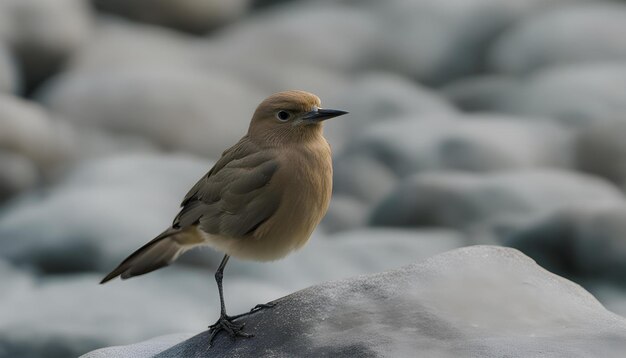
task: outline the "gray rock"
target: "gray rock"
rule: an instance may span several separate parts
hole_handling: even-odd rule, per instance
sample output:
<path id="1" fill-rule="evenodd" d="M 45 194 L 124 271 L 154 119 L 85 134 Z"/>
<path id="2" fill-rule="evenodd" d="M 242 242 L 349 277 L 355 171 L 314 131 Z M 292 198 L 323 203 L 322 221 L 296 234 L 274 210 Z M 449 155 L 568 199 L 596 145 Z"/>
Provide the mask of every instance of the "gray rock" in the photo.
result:
<path id="1" fill-rule="evenodd" d="M 549 273 L 515 250 L 497 247 L 479 246 L 451 251 L 399 270 L 314 286 L 275 301 L 278 305 L 270 310 L 264 310 L 244 319 L 247 332 L 255 334 L 255 338 L 233 341 L 223 334 L 216 338 L 214 347 L 208 348 L 208 332 L 201 333 L 155 355 L 144 344 L 121 347 L 86 354 L 82 358 L 132 356 L 137 357 L 225 356 L 232 357 L 260 356 L 269 357 L 297 356 L 370 357 L 404 357 L 419 354 L 435 357 L 479 356 L 484 357 L 528 357 L 540 353 L 545 357 L 621 357 L 626 347 L 626 320 L 606 310 L 593 296 L 576 284 Z M 162 339 L 169 342 L 177 340 L 170 336 Z M 157 338 L 152 344 L 164 347 Z"/>
<path id="2" fill-rule="evenodd" d="M 344 195 L 356 198 L 365 204 L 377 202 L 391 191 L 397 181 L 397 177 L 386 165 L 375 158 L 364 153 L 360 155 L 357 151 L 344 156 L 340 156 L 334 160 L 333 177 L 333 192 L 339 195 Z"/>
<path id="3" fill-rule="evenodd" d="M 553 118 L 562 123 L 575 127 L 585 127 L 597 122 L 623 121 L 623 112 L 626 111 L 626 65 L 618 63 L 614 64 L 583 64 L 559 67 L 541 71 L 526 79 L 523 91 L 510 93 L 512 97 L 503 101 L 500 107 L 506 112 L 532 116 L 547 117 Z"/>
<path id="4" fill-rule="evenodd" d="M 57 71 L 66 59 L 79 47 L 85 43 L 91 33 L 92 19 L 89 5 L 83 0 L 63 0 L 51 2 L 46 0 L 1 0 L 0 5 L 0 12 L 4 12 L 6 21 L 0 30 L 0 36 L 14 49 L 22 69 L 26 89 L 30 89 Z"/>
<path id="5" fill-rule="evenodd" d="M 197 47 L 199 55 L 208 69 L 221 69 L 249 82 L 256 88 L 267 94 L 288 89 L 301 89 L 315 93 L 324 101 L 342 92 L 348 84 L 349 76 L 364 58 L 364 51 L 370 47 L 375 38 L 372 26 L 374 21 L 368 13 L 354 8 L 332 3 L 314 5 L 302 2 L 260 13 L 237 26 L 230 27 L 211 37 L 197 43 Z M 309 26 L 302 24 L 316 24 Z"/>
<path id="6" fill-rule="evenodd" d="M 600 205 L 593 202 L 583 206 L 561 210 L 543 219 L 504 235 L 501 242 L 519 249 L 536 260 L 543 266 L 553 271 L 566 276 L 584 280 L 588 282 L 592 280 L 601 280 L 626 285 L 626 205 Z"/>
<path id="7" fill-rule="evenodd" d="M 173 67 L 193 67 L 195 59 L 192 39 L 175 31 L 164 28 L 129 22 L 117 17 L 100 16 L 94 27 L 92 38 L 85 45 L 80 48 L 68 62 L 66 71 L 112 71 L 120 69 L 137 68 L 159 68 L 165 71 Z"/>
<path id="8" fill-rule="evenodd" d="M 0 44 L 0 93 L 14 93 L 18 91 L 20 86 L 19 79 L 18 70 L 13 56 L 7 48 L 2 44 Z M 0 17 L 0 21 L 2 20 Z"/>
<path id="9" fill-rule="evenodd" d="M 368 206 L 359 200 L 346 195 L 334 195 L 327 212 L 322 222 L 323 227 L 325 231 L 331 233 L 353 229 L 364 226 L 366 224 L 368 212 Z"/>
<path id="10" fill-rule="evenodd" d="M 539 12 L 520 21 L 498 38 L 488 55 L 491 68 L 499 72 L 514 74 L 524 74 L 545 67 L 568 64 L 599 62 L 622 61 L 626 60 L 626 37 L 622 36 L 626 31 L 626 4 L 613 2 L 583 3 L 581 4 L 569 4 L 547 11 Z"/>
<path id="11" fill-rule="evenodd" d="M 442 115 L 432 114 L 421 117 L 400 120 L 372 125 L 348 144 L 345 151 L 339 158 L 344 161 L 349 161 L 351 156 L 368 156 L 377 160 L 388 167 L 400 177 L 427 170 L 456 169 L 475 171 L 489 171 L 506 169 L 548 166 L 568 166 L 569 161 L 568 154 L 570 134 L 558 126 L 530 118 L 484 114 L 480 115 Z"/>
<path id="12" fill-rule="evenodd" d="M 206 327 L 210 317 L 205 316 L 210 296 L 206 279 L 212 276 L 193 271 L 169 270 L 159 277 L 137 280 L 131 284 L 122 284 L 102 286 L 97 285 L 101 275 L 61 276 L 43 281 L 37 280 L 32 277 L 21 277 L 18 285 L 8 286 L 11 290 L 0 295 L 0 357 L 46 357 L 55 358 L 76 357 L 99 347 L 142 340 L 151 336 L 183 331 L 194 331 Z M 4 287 L 5 281 L 4 275 L 16 275 L 0 268 Z"/>
<path id="13" fill-rule="evenodd" d="M 582 131 L 576 139 L 574 147 L 574 155 L 577 168 L 586 172 L 603 177 L 615 183 L 622 188 L 626 188 L 626 144 L 623 139 L 626 135 L 626 122 L 601 122 L 593 125 Z"/>
<path id="14" fill-rule="evenodd" d="M 553 6 L 563 1 L 557 0 L 552 1 L 534 0 L 515 1 L 485 0 L 443 0 L 439 1 L 423 0 L 395 0 L 379 3 L 382 21 L 380 39 L 368 58 L 380 66 L 402 72 L 429 84 L 441 84 L 460 77 L 479 72 L 484 66 L 483 61 L 484 53 L 489 47 L 494 38 L 507 27 L 527 14 Z"/>
<path id="15" fill-rule="evenodd" d="M 524 87 L 521 80 L 511 77 L 495 75 L 485 75 L 483 76 L 467 77 L 453 82 L 445 86 L 441 89 L 441 93 L 458 107 L 464 111 L 475 112 L 506 112 L 512 105 L 506 102 L 513 101 L 522 93 Z"/>
<path id="16" fill-rule="evenodd" d="M 147 137 L 165 148 L 188 151 L 217 159 L 224 150 L 233 144 L 246 132 L 250 118 L 257 104 L 264 98 L 263 94 L 251 90 L 248 85 L 229 76 L 215 73 L 200 72 L 193 68 L 171 67 L 167 69 L 152 67 L 140 68 L 135 67 L 108 71 L 95 70 L 71 72 L 57 78 L 40 96 L 52 112 L 62 115 L 78 125 L 99 128 Z"/>
<path id="17" fill-rule="evenodd" d="M 613 186 L 599 178 L 572 172 L 553 170 L 527 170 L 487 174 L 478 174 L 447 172 L 424 173 L 407 178 L 396 190 L 375 207 L 370 217 L 370 224 L 377 226 L 439 226 L 466 229 L 488 223 L 495 225 L 502 222 L 526 222 L 546 216 L 560 209 L 586 204 L 591 201 L 600 204 L 624 204 L 623 195 Z"/>
<path id="18" fill-rule="evenodd" d="M 78 166 L 61 183 L 44 193 L 34 193 L 23 197 L 5 209 L 0 217 L 0 256 L 20 264 L 36 268 L 44 272 L 72 272 L 98 269 L 103 271 L 111 268 L 127 255 L 162 231 L 174 217 L 181 199 L 189 187 L 210 168 L 210 163 L 198 159 L 181 156 L 162 156 L 146 154 L 127 155 L 95 160 Z"/>
<path id="19" fill-rule="evenodd" d="M 53 118 L 37 103 L 28 101 L 9 95 L 0 95 L 0 143 L 0 147 L 5 151 L 14 153 L 30 160 L 40 169 L 45 172 L 53 171 L 63 164 L 71 160 L 74 153 L 74 133 L 71 127 L 64 121 L 58 118 Z"/>
<path id="20" fill-rule="evenodd" d="M 245 13 L 252 0 L 160 0 L 156 1 L 152 0 L 129 1 L 121 0 L 91 0 L 98 9 L 124 16 L 137 21 L 166 26 L 194 33 L 204 33 L 228 22 L 235 20 Z"/>
<path id="21" fill-rule="evenodd" d="M 28 159 L 18 154 L 10 152 L 5 152 L 0 149 L 0 168 L 3 168 L 0 172 L 0 202 L 20 192 L 35 186 L 39 179 L 39 173 L 35 164 Z"/>
<path id="22" fill-rule="evenodd" d="M 105 273 L 48 276 L 34 278 L 5 264 L 0 259 L 0 278 L 5 289 L 0 292 L 0 350 L 11 357 L 31 357 L 35 356 L 60 357 L 77 356 L 91 349 L 116 344 L 124 344 L 175 331 L 196 331 L 204 328 L 218 317 L 219 302 L 212 274 L 221 255 L 208 250 L 196 250 L 203 256 L 217 258 L 211 268 L 191 269 L 179 262 L 168 268 L 128 281 L 115 281 L 105 286 L 96 285 Z M 258 303 L 269 301 L 316 283 L 394 268 L 428 256 L 462 246 L 465 238 L 454 231 L 396 230 L 375 230 L 367 229 L 326 237 L 317 235 L 304 249 L 282 260 L 268 264 L 231 260 L 226 273 L 225 286 L 228 312 L 234 313 L 245 312 Z M 89 302 L 84 308 L 76 308 L 76 302 Z M 88 258 L 98 259 L 87 251 L 81 251 Z M 113 235 L 114 227 L 113 223 L 108 231 Z M 67 298 L 68 292 L 72 294 L 72 301 Z"/>
<path id="23" fill-rule="evenodd" d="M 350 115 L 335 121 L 331 121 L 326 125 L 325 134 L 335 151 L 340 151 L 345 146 L 345 142 L 360 133 L 371 125 L 383 122 L 415 116 L 422 116 L 430 114 L 452 114 L 457 113 L 456 109 L 436 92 L 395 74 L 379 72 L 365 74 L 358 77 L 341 93 L 336 96 L 326 99 L 324 104 L 330 108 L 341 108 L 350 112 Z"/>

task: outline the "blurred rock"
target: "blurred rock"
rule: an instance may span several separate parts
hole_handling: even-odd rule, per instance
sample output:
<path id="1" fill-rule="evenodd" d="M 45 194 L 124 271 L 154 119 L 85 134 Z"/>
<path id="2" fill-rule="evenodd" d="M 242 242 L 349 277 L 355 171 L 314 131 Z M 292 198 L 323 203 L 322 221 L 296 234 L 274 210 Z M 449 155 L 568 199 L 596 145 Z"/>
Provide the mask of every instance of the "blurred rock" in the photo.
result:
<path id="1" fill-rule="evenodd" d="M 218 317 L 219 301 L 213 278 L 216 261 L 212 269 L 192 270 L 179 263 L 157 272 L 128 281 L 115 281 L 105 286 L 96 285 L 104 274 L 93 274 L 53 276 L 35 280 L 20 272 L 7 271 L 9 267 L 0 260 L 0 277 L 5 288 L 0 294 L 0 350 L 11 357 L 30 356 L 62 357 L 75 356 L 101 346 L 126 343 L 173 331 L 187 331 L 203 329 Z M 232 260 L 227 269 L 225 284 L 228 311 L 233 314 L 245 311 L 259 303 L 268 301 L 315 283 L 394 268 L 428 256 L 462 246 L 464 242 L 462 235 L 452 231 L 396 230 L 368 230 L 348 232 L 328 238 L 317 236 L 302 250 L 282 260 L 269 264 Z M 68 293 L 81 302 L 89 302 L 89 306 L 76 316 L 76 301 L 67 299 Z M 114 236 L 118 223 L 108 222 L 109 241 L 120 239 Z M 206 256 L 220 257 L 209 250 L 194 250 Z M 98 259 L 90 251 L 81 251 L 82 255 L 90 259 Z M 120 182 L 125 179 L 123 175 L 113 179 Z M 27 309 L 37 305 L 37 310 Z M 30 327 L 24 331 L 18 327 Z M 94 177 L 101 173 L 91 173 Z"/>
<path id="2" fill-rule="evenodd" d="M 121 0 L 91 0 L 96 8 L 100 10 L 120 15 L 136 21 L 160 25 L 194 33 L 204 33 L 226 23 L 230 22 L 240 17 L 244 14 L 250 5 L 251 0 L 147 0 L 135 0 L 131 1 Z"/>
<path id="3" fill-rule="evenodd" d="M 626 37 L 622 35 L 626 32 L 626 4 L 617 2 L 584 2 L 580 4 L 573 4 L 557 7 L 549 11 L 539 12 L 520 21 L 498 38 L 489 53 L 490 67 L 499 72 L 515 74 L 523 74 L 544 67 L 567 64 L 592 62 L 621 61 L 626 60 Z"/>
<path id="4" fill-rule="evenodd" d="M 147 68 L 130 68 L 104 72 L 98 71 L 86 71 L 70 72 L 60 77 L 40 94 L 42 101 L 55 113 L 62 115 L 79 125 L 106 129 L 112 131 L 145 136 L 167 149 L 184 150 L 212 158 L 218 158 L 224 150 L 232 145 L 245 134 L 254 109 L 265 96 L 251 90 L 246 84 L 225 75 L 212 74 L 184 68 L 171 68 L 167 69 Z"/>
<path id="5" fill-rule="evenodd" d="M 562 210 L 532 224 L 510 233 L 502 238 L 502 243 L 519 249 L 536 260 L 541 265 L 560 274 L 588 282 L 599 279 L 626 285 L 626 205 L 598 205 L 592 202 L 584 206 Z"/>
<path id="6" fill-rule="evenodd" d="M 80 48 L 69 61 L 67 71 L 112 71 L 120 69 L 137 68 L 141 69 L 150 68 L 158 68 L 164 71 L 174 68 L 191 68 L 195 59 L 192 43 L 194 42 L 188 37 L 169 29 L 126 21 L 115 17 L 100 16 L 94 27 L 93 35 L 89 42 Z"/>
<path id="7" fill-rule="evenodd" d="M 380 39 L 368 58 L 380 66 L 402 72 L 431 85 L 436 85 L 448 82 L 456 78 L 480 72 L 484 67 L 483 58 L 493 39 L 502 31 L 527 14 L 541 11 L 564 1 L 558 0 L 523 0 L 511 1 L 489 0 L 447 0 L 443 1 L 419 0 L 395 0 L 378 4 L 382 19 Z"/>
<path id="8" fill-rule="evenodd" d="M 359 200 L 347 195 L 334 195 L 330 204 L 328 211 L 322 221 L 322 225 L 326 232 L 334 233 L 335 232 L 347 230 L 365 226 L 368 212 L 367 205 Z"/>
<path id="9" fill-rule="evenodd" d="M 599 284 L 601 285 L 596 285 L 590 288 L 591 292 L 598 298 L 607 309 L 611 311 L 624 317 L 626 317 L 626 289 L 618 287 L 611 285 Z"/>
<path id="10" fill-rule="evenodd" d="M 500 106 L 504 111 L 525 115 L 547 117 L 553 118 L 565 124 L 576 127 L 585 127 L 598 122 L 623 121 L 626 108 L 626 64 L 590 64 L 588 65 L 576 65 L 554 68 L 538 72 L 524 81 L 524 87 L 522 91 L 513 91 L 510 98 L 503 101 Z"/>
<path id="11" fill-rule="evenodd" d="M 99 286 L 100 275 L 90 275 L 58 277 L 41 282 L 32 278 L 0 296 L 0 352 L 3 357 L 46 357 L 55 358 L 76 357 L 96 348 L 117 343 L 126 343 L 172 332 L 203 329 L 208 323 L 209 292 L 206 275 L 197 272 L 172 270 L 161 276 L 159 280 L 138 280 L 132 284 Z M 81 302 L 89 305 L 76 305 Z"/>
<path id="12" fill-rule="evenodd" d="M 10 52 L 4 45 L 0 44 L 0 93 L 14 93 L 18 91 L 20 86 L 18 72 L 13 56 Z"/>
<path id="13" fill-rule="evenodd" d="M 365 156 L 375 159 L 389 168 L 397 175 L 404 176 L 427 170 L 448 169 L 457 169 L 473 171 L 489 171 L 516 168 L 550 166 L 567 166 L 569 162 L 568 153 L 570 138 L 569 132 L 549 123 L 522 117 L 491 115 L 447 115 L 431 114 L 420 117 L 372 125 L 348 144 L 345 151 L 339 158 L 344 162 L 350 162 L 351 158 Z"/>
<path id="14" fill-rule="evenodd" d="M 93 270 L 108 270 L 133 251 L 165 229 L 177 212 L 178 205 L 187 191 L 210 167 L 210 163 L 184 156 L 162 156 L 146 154 L 136 154 L 89 161 L 79 166 L 59 185 L 45 192 L 27 195 L 6 209 L 0 217 L 0 256 L 22 265 L 32 267 L 47 273 Z"/>
<path id="15" fill-rule="evenodd" d="M 45 172 L 53 171 L 70 159 L 74 153 L 74 133 L 71 127 L 65 122 L 57 118 L 53 118 L 38 104 L 11 96 L 0 94 L 0 143 L 0 147 L 5 151 L 15 153 L 34 162 L 39 169 Z"/>
<path id="16" fill-rule="evenodd" d="M 397 181 L 396 175 L 383 163 L 377 160 L 379 158 L 370 157 L 365 154 L 361 155 L 355 154 L 343 157 L 340 157 L 335 160 L 333 171 L 333 192 L 340 195 L 348 195 L 357 198 L 365 203 L 372 203 L 378 201 L 392 189 Z"/>
<path id="17" fill-rule="evenodd" d="M 254 334 L 255 338 L 233 341 L 224 334 L 217 335 L 211 354 L 218 356 L 331 356 L 335 357 L 382 356 L 407 357 L 422 353 L 438 357 L 454 357 L 470 354 L 483 357 L 523 357 L 542 352 L 544 357 L 584 357 L 588 356 L 621 357 L 626 347 L 626 320 L 606 310 L 593 296 L 576 284 L 549 273 L 516 250 L 483 246 L 459 249 L 436 256 L 424 262 L 393 271 L 314 286 L 275 301 L 277 306 L 242 319 L 246 324 L 246 331 Z M 205 355 L 208 350 L 208 332 L 205 331 L 156 355 L 146 352 L 146 343 L 88 353 L 83 358 L 109 357 L 173 357 Z M 164 347 L 159 338 L 154 344 Z M 162 338 L 171 342 L 173 337 Z"/>
<path id="18" fill-rule="evenodd" d="M 581 132 L 576 140 L 574 148 L 574 155 L 576 159 L 576 164 L 578 168 L 586 172 L 603 177 L 615 183 L 621 187 L 626 189 L 626 143 L 624 139 L 626 136 L 626 121 L 608 123 L 600 122 Z"/>
<path id="19" fill-rule="evenodd" d="M 359 65 L 363 60 L 365 52 L 371 45 L 374 38 L 373 20 L 369 14 L 361 10 L 332 3 L 322 4 L 313 4 L 302 2 L 260 13 L 244 22 L 227 28 L 201 42 L 197 42 L 199 55 L 209 69 L 217 68 L 227 71 L 250 83 L 265 93 L 270 93 L 290 89 L 301 89 L 315 93 L 323 100 L 333 97 L 342 91 L 348 83 L 347 78 Z"/>
<path id="20" fill-rule="evenodd" d="M 453 106 L 435 92 L 408 79 L 391 73 L 378 72 L 364 74 L 356 79 L 341 93 L 324 101 L 324 106 L 331 108 L 340 108 L 350 112 L 350 115 L 326 124 L 325 134 L 334 151 L 340 150 L 344 147 L 346 140 L 356 135 L 373 124 L 415 116 L 421 116 L 429 114 L 452 114 L 457 112 Z"/>
<path id="21" fill-rule="evenodd" d="M 7 21 L 0 30 L 0 34 L 16 53 L 21 68 L 26 90 L 29 91 L 60 68 L 64 62 L 75 50 L 86 42 L 91 32 L 92 20 L 89 6 L 84 0 L 61 0 L 57 1 L 39 0 L 0 0 L 0 12 L 6 14 L 4 20 Z"/>
<path id="22" fill-rule="evenodd" d="M 376 206 L 370 217 L 370 224 L 377 226 L 438 226 L 465 229 L 488 222 L 494 225 L 500 222 L 528 222 L 548 215 L 560 209 L 582 205 L 592 202 L 600 204 L 624 204 L 624 198 L 619 191 L 608 183 L 598 178 L 572 172 L 553 170 L 526 170 L 487 174 L 475 174 L 455 172 L 443 172 L 425 173 L 409 177 L 394 190 L 389 196 Z"/>
<path id="23" fill-rule="evenodd" d="M 523 93 L 524 86 L 522 84 L 521 80 L 509 77 L 494 75 L 486 75 L 482 76 L 468 77 L 451 83 L 445 86 L 441 89 L 441 93 L 458 107 L 464 111 L 475 112 L 506 112 L 512 105 L 507 101 L 515 101 L 517 97 Z"/>
<path id="24" fill-rule="evenodd" d="M 0 172 L 0 202 L 22 191 L 35 186 L 39 179 L 39 174 L 38 169 L 32 161 L 18 154 L 7 152 L 0 150 L 0 168 L 3 168 Z"/>

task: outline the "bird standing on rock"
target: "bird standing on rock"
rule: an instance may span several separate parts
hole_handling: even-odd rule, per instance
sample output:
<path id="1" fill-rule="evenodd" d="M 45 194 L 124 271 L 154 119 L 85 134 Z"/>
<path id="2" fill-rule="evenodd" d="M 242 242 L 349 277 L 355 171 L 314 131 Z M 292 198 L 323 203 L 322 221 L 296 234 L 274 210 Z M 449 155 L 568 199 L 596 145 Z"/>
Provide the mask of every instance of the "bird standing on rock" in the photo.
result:
<path id="1" fill-rule="evenodd" d="M 276 260 L 303 246 L 327 211 L 332 191 L 332 163 L 330 146 L 323 136 L 322 125 L 324 120 L 343 115 L 348 112 L 321 108 L 319 98 L 311 93 L 300 91 L 287 91 L 274 94 L 263 101 L 257 108 L 252 118 L 247 134 L 234 146 L 224 152 L 213 168 L 192 187 L 181 204 L 182 209 L 168 229 L 133 253 L 100 282 L 104 283 L 118 276 L 124 279 L 144 274 L 171 264 L 185 251 L 198 246 L 209 246 L 226 253 L 215 274 L 220 298 L 221 310 L 220 318 L 211 327 L 211 343 L 216 334 L 223 330 L 233 337 L 252 337 L 242 331 L 244 325 L 233 321 L 246 314 L 228 317 L 225 307 L 222 285 L 223 270 L 230 257 L 261 261 Z M 258 305 L 255 309 L 272 305 Z"/>

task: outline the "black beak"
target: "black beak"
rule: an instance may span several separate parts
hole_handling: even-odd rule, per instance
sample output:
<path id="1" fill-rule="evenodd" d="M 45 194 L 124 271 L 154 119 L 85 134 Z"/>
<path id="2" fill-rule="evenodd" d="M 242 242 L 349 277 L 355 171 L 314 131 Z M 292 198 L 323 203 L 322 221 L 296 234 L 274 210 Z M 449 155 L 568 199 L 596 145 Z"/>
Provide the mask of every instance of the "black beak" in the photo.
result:
<path id="1" fill-rule="evenodd" d="M 318 122 L 343 115 L 349 112 L 339 110 L 327 109 L 316 109 L 305 114 L 301 119 L 308 120 Z"/>

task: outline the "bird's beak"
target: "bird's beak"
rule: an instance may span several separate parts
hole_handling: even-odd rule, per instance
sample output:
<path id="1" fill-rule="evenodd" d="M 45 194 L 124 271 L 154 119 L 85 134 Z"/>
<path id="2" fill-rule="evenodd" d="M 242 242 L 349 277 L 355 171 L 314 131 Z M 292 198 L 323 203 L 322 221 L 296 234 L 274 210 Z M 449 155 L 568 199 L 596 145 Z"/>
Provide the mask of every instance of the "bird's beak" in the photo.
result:
<path id="1" fill-rule="evenodd" d="M 315 122 L 320 122 L 325 120 L 343 115 L 349 112 L 339 110 L 327 109 L 319 109 L 315 109 L 311 111 L 306 113 L 302 118 L 303 120 Z"/>

